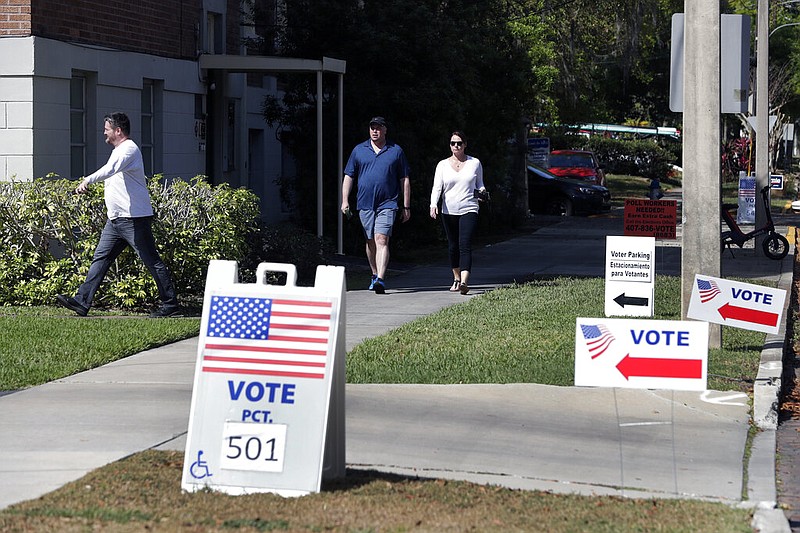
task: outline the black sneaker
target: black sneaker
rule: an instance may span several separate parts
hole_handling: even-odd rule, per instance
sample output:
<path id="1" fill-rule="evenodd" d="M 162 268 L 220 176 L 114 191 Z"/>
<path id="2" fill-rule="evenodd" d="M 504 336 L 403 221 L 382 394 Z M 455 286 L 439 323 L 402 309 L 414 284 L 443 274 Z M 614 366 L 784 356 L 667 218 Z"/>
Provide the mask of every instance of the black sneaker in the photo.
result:
<path id="1" fill-rule="evenodd" d="M 152 312 L 149 316 L 149 318 L 178 318 L 183 317 L 183 314 L 178 306 L 174 306 L 164 306 Z"/>
<path id="2" fill-rule="evenodd" d="M 58 294 L 56 297 L 57 303 L 62 306 L 73 311 L 78 315 L 83 317 L 87 316 L 88 312 L 88 308 L 84 306 L 72 297 L 64 295 Z"/>
<path id="3" fill-rule="evenodd" d="M 377 278 L 374 283 L 373 285 L 373 289 L 376 294 L 384 294 L 385 292 L 385 283 L 383 279 L 381 278 Z"/>

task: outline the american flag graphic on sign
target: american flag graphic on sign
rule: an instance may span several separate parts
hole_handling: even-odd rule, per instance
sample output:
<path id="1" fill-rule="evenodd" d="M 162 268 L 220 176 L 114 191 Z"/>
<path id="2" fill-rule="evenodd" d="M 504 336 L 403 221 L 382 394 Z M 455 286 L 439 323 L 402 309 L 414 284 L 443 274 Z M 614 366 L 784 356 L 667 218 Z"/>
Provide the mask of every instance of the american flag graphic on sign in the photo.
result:
<path id="1" fill-rule="evenodd" d="M 581 329 L 588 349 L 592 359 L 596 358 L 604 353 L 615 339 L 615 338 L 605 325 L 587 325 L 581 324 Z"/>
<path id="2" fill-rule="evenodd" d="M 711 300 L 715 297 L 721 293 L 716 283 L 712 280 L 706 280 L 698 278 L 697 283 L 701 303 L 705 303 Z"/>
<path id="3" fill-rule="evenodd" d="M 231 296 L 211 296 L 207 331 L 203 351 L 203 372 L 259 375 L 316 379 L 323 379 L 325 375 L 329 339 L 331 330 L 332 302 L 299 299 L 283 299 Z"/>
<path id="4" fill-rule="evenodd" d="M 740 197 L 749 197 L 754 198 L 756 191 L 756 178 L 742 178 L 739 182 L 739 193 L 738 193 Z"/>

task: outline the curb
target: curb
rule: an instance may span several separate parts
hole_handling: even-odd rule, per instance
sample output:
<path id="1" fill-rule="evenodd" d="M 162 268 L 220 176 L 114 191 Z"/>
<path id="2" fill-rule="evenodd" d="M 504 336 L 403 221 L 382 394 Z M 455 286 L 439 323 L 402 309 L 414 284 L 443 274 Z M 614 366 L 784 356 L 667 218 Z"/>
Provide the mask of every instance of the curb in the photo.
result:
<path id="1" fill-rule="evenodd" d="M 782 388 L 783 358 L 787 335 L 786 324 L 789 309 L 787 308 L 779 334 L 767 334 L 760 358 L 759 369 L 753 387 L 753 422 L 759 431 L 754 438 L 747 467 L 748 471 L 747 501 L 745 505 L 754 507 L 754 514 L 751 524 L 754 529 L 762 533 L 791 533 L 791 528 L 783 510 L 777 507 L 776 466 L 776 436 Z M 781 275 L 778 286 L 790 292 L 792 281 L 792 276 Z"/>
<path id="2" fill-rule="evenodd" d="M 782 383 L 783 363 L 783 354 L 786 334 L 785 329 L 785 318 L 781 334 L 770 334 L 766 336 L 764 347 L 761 353 L 759 368 L 754 384 L 753 409 L 753 419 L 756 426 L 763 430 L 776 430 L 778 425 L 778 413 Z"/>

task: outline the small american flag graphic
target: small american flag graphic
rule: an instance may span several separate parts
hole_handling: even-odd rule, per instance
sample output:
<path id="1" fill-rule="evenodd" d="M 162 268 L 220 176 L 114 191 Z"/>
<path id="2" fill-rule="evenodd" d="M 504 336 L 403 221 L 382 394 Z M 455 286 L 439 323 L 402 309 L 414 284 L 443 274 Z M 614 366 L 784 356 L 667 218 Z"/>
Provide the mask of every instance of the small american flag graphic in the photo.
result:
<path id="1" fill-rule="evenodd" d="M 211 296 L 208 324 L 203 352 L 202 372 L 259 375 L 315 379 L 323 379 L 325 375 L 328 346 L 330 335 L 332 306 L 331 302 L 301 299 L 282 299 L 230 296 Z"/>
<path id="2" fill-rule="evenodd" d="M 715 297 L 721 293 L 716 283 L 712 280 L 705 280 L 698 277 L 697 284 L 701 303 L 705 303 L 711 300 Z"/>
<path id="3" fill-rule="evenodd" d="M 744 178 L 739 180 L 739 196 L 747 198 L 747 197 L 754 198 L 756 194 L 756 178 Z"/>
<path id="4" fill-rule="evenodd" d="M 615 340 L 615 338 L 605 325 L 589 325 L 581 324 L 581 329 L 590 355 L 592 359 L 602 355 Z"/>

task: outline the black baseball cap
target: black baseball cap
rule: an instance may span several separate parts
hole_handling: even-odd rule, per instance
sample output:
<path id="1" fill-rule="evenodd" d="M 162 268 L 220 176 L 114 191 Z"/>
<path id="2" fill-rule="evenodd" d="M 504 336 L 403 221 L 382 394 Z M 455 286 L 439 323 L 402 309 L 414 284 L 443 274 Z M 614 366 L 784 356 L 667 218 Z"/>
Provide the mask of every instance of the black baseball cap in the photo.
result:
<path id="1" fill-rule="evenodd" d="M 386 120 L 381 116 L 375 116 L 369 122 L 370 126 L 373 124 L 378 124 L 378 125 L 386 127 L 387 125 Z"/>

